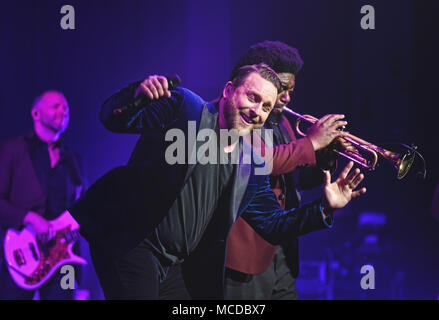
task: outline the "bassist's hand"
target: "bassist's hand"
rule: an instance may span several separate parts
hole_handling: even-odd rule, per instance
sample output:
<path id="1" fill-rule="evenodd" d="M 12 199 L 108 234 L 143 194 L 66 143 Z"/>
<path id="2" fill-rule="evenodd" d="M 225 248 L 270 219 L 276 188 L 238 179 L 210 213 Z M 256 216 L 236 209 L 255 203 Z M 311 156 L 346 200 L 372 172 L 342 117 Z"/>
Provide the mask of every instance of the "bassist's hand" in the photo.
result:
<path id="1" fill-rule="evenodd" d="M 54 237 L 56 232 L 55 231 L 49 222 L 37 213 L 31 211 L 25 216 L 24 220 L 24 224 L 27 225 L 31 225 L 34 230 L 36 233 L 37 238 L 43 243 L 45 243 L 49 241 Z"/>

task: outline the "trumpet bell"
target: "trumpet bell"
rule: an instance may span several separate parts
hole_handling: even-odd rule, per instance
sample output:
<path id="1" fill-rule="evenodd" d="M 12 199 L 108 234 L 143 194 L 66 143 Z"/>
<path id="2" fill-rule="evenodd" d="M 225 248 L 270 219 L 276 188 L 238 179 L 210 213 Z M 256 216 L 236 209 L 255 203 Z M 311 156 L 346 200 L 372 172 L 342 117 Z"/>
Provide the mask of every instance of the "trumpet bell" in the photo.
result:
<path id="1" fill-rule="evenodd" d="M 355 136 L 349 134 L 343 138 L 349 142 L 359 150 L 355 152 L 349 152 L 345 150 L 335 150 L 335 152 L 351 160 L 368 169 L 374 169 L 378 161 L 378 154 L 391 162 L 397 171 L 397 178 L 400 179 L 404 178 L 410 169 L 414 161 L 415 157 L 418 153 L 415 146 L 402 156 L 398 154 L 379 147 Z M 291 114 L 297 118 L 295 129 L 299 135 L 306 136 L 306 134 L 301 131 L 299 127 L 301 120 L 303 120 L 309 123 L 314 124 L 318 119 L 312 116 L 299 114 L 284 106 L 283 108 L 287 113 Z M 360 150 L 369 153 L 373 160 L 369 160 L 364 156 L 360 154 Z M 425 167 L 424 169 L 424 179 L 425 177 Z"/>
<path id="2" fill-rule="evenodd" d="M 410 169 L 414 161 L 415 157 L 415 152 L 410 151 L 402 157 L 400 162 L 397 166 L 398 173 L 397 174 L 397 178 L 400 179 L 404 178 Z"/>

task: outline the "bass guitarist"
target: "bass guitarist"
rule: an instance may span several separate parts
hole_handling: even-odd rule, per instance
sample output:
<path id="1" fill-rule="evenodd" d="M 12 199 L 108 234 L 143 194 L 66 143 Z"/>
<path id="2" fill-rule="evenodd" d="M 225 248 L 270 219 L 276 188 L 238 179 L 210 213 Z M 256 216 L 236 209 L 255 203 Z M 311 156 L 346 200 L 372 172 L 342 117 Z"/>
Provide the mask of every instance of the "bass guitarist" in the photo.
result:
<path id="1" fill-rule="evenodd" d="M 31 110 L 33 122 L 33 133 L 9 139 L 0 145 L 0 231 L 4 234 L 7 228 L 21 229 L 28 225 L 32 226 L 40 243 L 48 243 L 55 235 L 55 231 L 49 221 L 55 219 L 85 191 L 85 176 L 80 158 L 60 141 L 60 137 L 67 127 L 69 122 L 69 107 L 66 99 L 61 92 L 53 91 L 46 91 L 34 100 Z M 36 290 L 24 290 L 17 286 L 10 276 L 4 259 L 2 259 L 0 274 L 0 299 L 32 299 Z M 39 288 L 40 299 L 73 299 L 74 291 L 61 289 L 60 280 L 63 275 L 58 270 L 52 277 Z M 78 281 L 80 270 L 77 266 L 75 276 Z M 0 247 L 1 258 L 3 258 L 3 248 Z"/>

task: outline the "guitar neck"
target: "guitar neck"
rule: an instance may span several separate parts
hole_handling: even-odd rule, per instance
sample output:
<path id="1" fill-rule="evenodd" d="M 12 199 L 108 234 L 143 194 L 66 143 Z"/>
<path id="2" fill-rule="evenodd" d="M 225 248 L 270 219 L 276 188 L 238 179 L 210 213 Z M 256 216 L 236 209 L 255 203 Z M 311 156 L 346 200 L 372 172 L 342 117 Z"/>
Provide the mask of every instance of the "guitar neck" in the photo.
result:
<path id="1" fill-rule="evenodd" d="M 70 243 L 74 242 L 78 240 L 80 236 L 79 232 L 77 230 L 73 230 L 71 231 L 67 231 L 64 233 L 64 237 L 67 242 Z"/>

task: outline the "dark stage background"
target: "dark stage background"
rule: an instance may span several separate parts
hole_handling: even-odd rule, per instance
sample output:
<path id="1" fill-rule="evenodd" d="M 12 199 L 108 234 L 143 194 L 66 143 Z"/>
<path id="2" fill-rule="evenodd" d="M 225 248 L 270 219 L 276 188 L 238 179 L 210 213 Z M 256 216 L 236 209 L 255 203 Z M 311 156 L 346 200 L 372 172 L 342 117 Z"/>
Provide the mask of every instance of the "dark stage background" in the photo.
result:
<path id="1" fill-rule="evenodd" d="M 252 44 L 265 40 L 280 40 L 298 48 L 306 64 L 299 74 L 291 108 L 298 112 L 321 116 L 327 113 L 344 113 L 349 122 L 348 131 L 378 145 L 399 152 L 403 150 L 389 142 L 415 142 L 427 160 L 428 174 L 425 181 L 416 178 L 416 171 L 422 167 L 419 158 L 408 177 L 399 182 L 390 165 L 383 160 L 377 170 L 366 173 L 367 194 L 339 212 L 334 229 L 305 236 L 301 239 L 302 280 L 298 282 L 300 297 L 312 299 L 437 299 L 439 292 L 439 222 L 432 217 L 430 205 L 439 176 L 437 165 L 438 158 L 436 96 L 439 91 L 438 32 L 439 1 L 417 0 L 361 1 L 357 0 L 257 1 L 224 0 L 220 1 L 177 0 L 173 1 L 48 0 L 32 1 L 1 1 L 0 8 L 1 62 L 0 110 L 0 140 L 29 131 L 31 127 L 30 106 L 35 96 L 47 89 L 56 89 L 65 93 L 71 107 L 71 123 L 63 138 L 84 158 L 90 183 L 112 168 L 126 163 L 137 136 L 111 134 L 98 121 L 98 111 L 103 101 L 112 93 L 131 81 L 141 79 L 151 74 L 180 75 L 184 85 L 207 99 L 217 98 L 236 60 Z M 375 266 L 376 289 L 365 291 L 360 288 L 360 267 L 368 262 Z M 376 30 L 364 30 L 360 27 L 361 7 L 366 4 L 375 6 Z M 60 26 L 61 6 L 71 4 L 75 10 L 76 30 L 63 30 Z M 383 227 L 359 225 L 358 218 L 364 212 L 384 214 L 386 219 Z M 82 288 L 90 290 L 93 300 L 101 297 L 93 271 L 89 266 Z M 304 199 L 310 199 L 320 192 L 304 192 Z"/>

